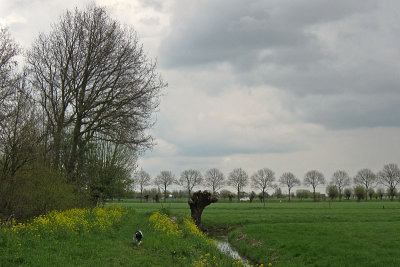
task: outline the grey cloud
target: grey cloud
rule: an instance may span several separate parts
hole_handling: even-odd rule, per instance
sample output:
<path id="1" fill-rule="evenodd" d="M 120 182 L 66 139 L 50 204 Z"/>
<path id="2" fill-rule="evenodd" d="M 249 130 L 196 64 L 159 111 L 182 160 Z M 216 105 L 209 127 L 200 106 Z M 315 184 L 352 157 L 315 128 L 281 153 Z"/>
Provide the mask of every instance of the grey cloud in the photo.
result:
<path id="1" fill-rule="evenodd" d="M 304 112 L 304 119 L 311 122 L 326 125 L 327 128 L 334 129 L 341 129 L 371 127 L 400 127 L 400 113 L 396 111 L 400 102 L 400 96 L 398 95 L 375 94 L 363 97 L 362 98 L 356 95 L 343 97 L 342 95 L 334 96 L 312 96 L 305 99 L 301 104 Z"/>
<path id="2" fill-rule="evenodd" d="M 231 155 L 236 154 L 243 154 L 282 153 L 298 151 L 300 148 L 295 146 L 292 144 L 288 144 L 277 142 L 273 140 L 266 142 L 261 141 L 255 145 L 247 143 L 245 138 L 237 138 L 241 143 L 240 145 L 231 143 L 224 141 L 202 142 L 193 144 L 183 143 L 177 143 L 180 155 L 192 157 L 218 157 Z M 252 140 L 253 143 L 256 140 Z"/>
<path id="3" fill-rule="evenodd" d="M 150 7 L 158 11 L 164 10 L 163 9 L 164 5 L 162 0 L 140 0 L 142 6 L 145 7 Z"/>
<path id="4" fill-rule="evenodd" d="M 162 43 L 160 61 L 166 68 L 209 68 L 222 62 L 230 64 L 237 83 L 242 84 L 244 88 L 264 84 L 271 85 L 292 95 L 291 99 L 281 99 L 286 106 L 299 110 L 304 116 L 297 119 L 309 122 L 319 124 L 331 129 L 388 126 L 399 126 L 400 120 L 396 102 L 400 99 L 400 57 L 398 52 L 400 48 L 400 29 L 397 25 L 398 17 L 395 11 L 400 7 L 399 2 L 361 1 L 320 1 L 251 1 L 209 1 L 182 6 L 189 12 L 185 13 L 178 9 L 172 24 L 170 36 Z"/>
<path id="5" fill-rule="evenodd" d="M 335 20 L 366 9 L 366 6 L 370 7 L 369 2 L 349 1 L 281 1 L 277 2 L 273 1 L 225 1 L 204 1 L 200 2 L 191 2 L 192 6 L 183 5 L 182 9 L 194 9 L 196 12 L 186 12 L 178 7 L 171 27 L 172 31 L 170 36 L 164 42 L 161 49 L 162 60 L 167 67 L 189 66 L 211 62 L 227 61 L 235 64 L 237 59 L 244 55 L 258 53 L 267 48 L 273 49 L 286 46 L 295 48 L 307 44 L 312 37 L 304 31 L 306 27 L 315 23 Z"/>

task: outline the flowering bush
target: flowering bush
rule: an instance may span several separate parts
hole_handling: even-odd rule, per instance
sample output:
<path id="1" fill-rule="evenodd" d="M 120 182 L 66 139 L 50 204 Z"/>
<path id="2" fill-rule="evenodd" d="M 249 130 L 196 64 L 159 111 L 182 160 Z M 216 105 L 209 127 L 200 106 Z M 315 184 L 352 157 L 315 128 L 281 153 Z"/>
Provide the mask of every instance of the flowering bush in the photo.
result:
<path id="1" fill-rule="evenodd" d="M 201 231 L 198 228 L 191 217 L 189 216 L 188 216 L 183 219 L 183 221 L 184 227 L 186 231 L 190 234 L 203 239 L 207 241 L 209 241 L 205 234 Z"/>
<path id="2" fill-rule="evenodd" d="M 81 209 L 73 209 L 65 211 L 53 211 L 45 215 L 38 216 L 31 221 L 26 223 L 15 223 L 13 220 L 8 226 L 1 228 L 7 232 L 22 233 L 31 234 L 37 237 L 41 235 L 57 235 L 69 233 L 78 234 L 95 231 L 104 232 L 110 229 L 114 225 L 121 220 L 121 219 L 126 213 L 126 209 L 121 206 L 114 206 L 107 208 Z"/>
<path id="3" fill-rule="evenodd" d="M 149 221 L 152 225 L 155 230 L 159 231 L 164 232 L 168 235 L 172 235 L 181 236 L 182 234 L 182 230 L 179 230 L 179 228 L 177 222 L 173 219 L 169 218 L 166 214 L 163 214 L 157 211 L 158 212 L 156 212 L 150 216 Z"/>

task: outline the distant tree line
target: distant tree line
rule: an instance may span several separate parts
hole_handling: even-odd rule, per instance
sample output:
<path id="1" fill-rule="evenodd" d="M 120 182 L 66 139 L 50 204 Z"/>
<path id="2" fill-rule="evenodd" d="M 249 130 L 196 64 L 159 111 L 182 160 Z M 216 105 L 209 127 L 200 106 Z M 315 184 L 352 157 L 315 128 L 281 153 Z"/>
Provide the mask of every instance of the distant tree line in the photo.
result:
<path id="1" fill-rule="evenodd" d="M 170 171 L 163 171 L 153 179 L 146 171 L 142 170 L 135 173 L 134 178 L 134 184 L 140 188 L 140 198 L 143 199 L 144 194 L 149 195 L 162 194 L 165 202 L 168 197 L 171 193 L 175 197 L 190 197 L 191 193 L 195 187 L 204 187 L 214 194 L 218 194 L 222 198 L 231 200 L 235 197 L 238 202 L 244 197 L 251 202 L 256 196 L 265 204 L 264 200 L 269 197 L 273 197 L 280 198 L 285 197 L 280 187 L 287 188 L 287 197 L 289 202 L 294 197 L 301 199 L 311 198 L 315 201 L 319 199 L 323 196 L 332 200 L 338 198 L 341 202 L 342 198 L 349 199 L 353 197 L 359 200 L 371 198 L 380 199 L 386 196 L 390 199 L 393 200 L 397 194 L 397 186 L 400 182 L 400 170 L 397 164 L 390 164 L 384 165 L 383 169 L 375 173 L 369 169 L 361 169 L 354 177 L 350 177 L 346 171 L 342 170 L 334 171 L 328 184 L 324 174 L 316 170 L 308 171 L 304 176 L 302 181 L 290 172 L 285 172 L 276 180 L 275 174 L 271 169 L 265 168 L 259 170 L 250 176 L 241 168 L 234 169 L 226 177 L 221 171 L 215 168 L 209 169 L 202 175 L 200 171 L 191 169 L 182 171 L 178 178 Z M 249 193 L 244 192 L 243 188 L 249 185 L 252 189 L 259 190 L 259 195 L 253 191 Z M 316 187 L 326 185 L 326 195 L 316 191 Z M 173 185 L 180 185 L 184 190 L 167 191 Z M 301 186 L 312 187 L 312 191 L 305 189 L 299 189 L 293 192 L 293 188 Z M 144 190 L 144 186 L 150 186 L 152 185 L 157 187 L 149 191 Z M 228 186 L 235 188 L 236 193 L 231 192 L 225 188 Z M 273 194 L 269 195 L 267 190 L 274 190 Z M 350 184 L 354 185 L 353 189 Z"/>
<path id="2" fill-rule="evenodd" d="M 90 206 L 101 204 L 106 199 L 123 195 L 132 185 L 131 174 L 135 167 L 138 154 L 153 145 L 152 138 L 146 130 L 153 125 L 152 114 L 159 104 L 160 91 L 166 86 L 156 70 L 156 64 L 146 56 L 134 30 L 111 18 L 104 8 L 91 5 L 83 10 L 66 11 L 52 27 L 50 33 L 41 33 L 30 48 L 23 51 L 14 41 L 6 27 L 0 30 L 0 220 L 25 219 L 55 209 L 63 209 L 79 205 Z M 24 66 L 18 66 L 16 57 L 24 54 Z"/>

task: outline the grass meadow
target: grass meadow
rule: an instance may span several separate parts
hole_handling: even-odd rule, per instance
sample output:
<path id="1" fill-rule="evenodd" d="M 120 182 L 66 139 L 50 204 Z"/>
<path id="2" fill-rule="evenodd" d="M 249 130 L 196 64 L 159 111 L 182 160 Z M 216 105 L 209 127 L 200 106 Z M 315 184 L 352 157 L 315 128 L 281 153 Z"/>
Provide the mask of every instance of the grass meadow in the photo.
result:
<path id="1" fill-rule="evenodd" d="M 296 200 L 292 202 L 273 200 L 267 202 L 264 208 L 262 203 L 229 203 L 221 201 L 208 206 L 204 211 L 202 219 L 203 226 L 209 230 L 211 235 L 226 234 L 232 246 L 238 250 L 241 255 L 255 263 L 264 264 L 272 263 L 273 266 L 400 266 L 400 201 L 374 201 L 360 202 L 343 200 L 342 202 L 317 202 Z M 184 203 L 168 203 L 164 204 L 146 203 L 139 203 L 126 201 L 121 204 L 133 207 L 140 212 L 154 210 L 161 205 L 169 209 L 174 216 L 184 216 L 189 213 L 188 205 Z"/>
<path id="2" fill-rule="evenodd" d="M 207 236 L 197 230 L 188 218 L 190 211 L 186 200 L 175 200 L 165 203 L 141 203 L 136 200 L 124 200 L 120 202 L 109 203 L 105 209 L 79 210 L 63 212 L 54 212 L 26 223 L 5 227 L 0 230 L 0 266 L 242 266 L 244 265 L 219 252 L 210 237 L 227 236 L 232 246 L 255 266 L 400 266 L 400 235 L 400 202 L 379 201 L 357 202 L 352 201 L 332 202 L 293 201 L 289 203 L 284 201 L 269 200 L 264 208 L 262 203 L 228 203 L 222 200 L 207 207 L 202 216 L 203 227 L 207 229 Z M 139 229 L 143 231 L 144 239 L 140 247 L 136 247 L 132 239 L 133 233 Z"/>

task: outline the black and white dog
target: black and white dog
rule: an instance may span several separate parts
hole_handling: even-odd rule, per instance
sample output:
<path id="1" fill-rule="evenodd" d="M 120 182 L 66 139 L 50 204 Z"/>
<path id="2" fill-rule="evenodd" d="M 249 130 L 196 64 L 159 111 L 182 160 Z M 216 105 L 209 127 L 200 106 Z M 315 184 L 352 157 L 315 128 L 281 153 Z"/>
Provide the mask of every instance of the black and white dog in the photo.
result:
<path id="1" fill-rule="evenodd" d="M 139 246 L 142 241 L 143 237 L 143 233 L 139 230 L 134 234 L 133 238 L 136 242 L 136 245 Z"/>

